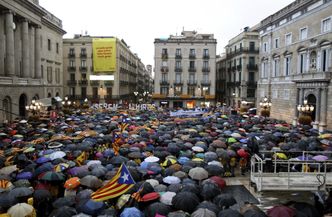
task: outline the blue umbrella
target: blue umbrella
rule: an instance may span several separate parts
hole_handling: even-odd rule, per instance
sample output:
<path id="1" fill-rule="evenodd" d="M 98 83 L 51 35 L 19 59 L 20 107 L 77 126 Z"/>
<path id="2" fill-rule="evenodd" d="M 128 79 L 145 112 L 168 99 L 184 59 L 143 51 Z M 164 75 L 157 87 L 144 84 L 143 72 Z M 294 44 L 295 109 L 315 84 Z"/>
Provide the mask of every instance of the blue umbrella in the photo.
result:
<path id="1" fill-rule="evenodd" d="M 32 179 L 33 175 L 32 172 L 22 172 L 18 174 L 17 174 L 16 178 L 17 180 L 20 179 L 29 179 L 27 180 Z"/>
<path id="2" fill-rule="evenodd" d="M 142 217 L 144 216 L 142 212 L 138 209 L 134 207 L 130 207 L 132 208 L 125 208 L 123 212 L 120 215 L 120 217 Z"/>
<path id="3" fill-rule="evenodd" d="M 102 210 L 104 210 L 105 206 L 106 205 L 102 202 L 98 202 L 90 199 L 91 200 L 89 200 L 83 204 L 82 208 L 81 206 L 81 211 L 86 214 L 93 215 L 99 215 Z"/>
<path id="4" fill-rule="evenodd" d="M 183 165 L 184 164 L 189 161 L 191 160 L 187 157 L 180 157 L 178 160 L 179 163 Z"/>
<path id="5" fill-rule="evenodd" d="M 43 156 L 41 157 L 36 160 L 36 163 L 41 164 L 51 161 L 51 159 Z"/>
<path id="6" fill-rule="evenodd" d="M 48 162 L 44 164 L 43 164 L 36 169 L 34 173 L 34 176 L 37 176 L 45 172 L 50 171 L 53 169 L 54 165 L 52 163 Z"/>

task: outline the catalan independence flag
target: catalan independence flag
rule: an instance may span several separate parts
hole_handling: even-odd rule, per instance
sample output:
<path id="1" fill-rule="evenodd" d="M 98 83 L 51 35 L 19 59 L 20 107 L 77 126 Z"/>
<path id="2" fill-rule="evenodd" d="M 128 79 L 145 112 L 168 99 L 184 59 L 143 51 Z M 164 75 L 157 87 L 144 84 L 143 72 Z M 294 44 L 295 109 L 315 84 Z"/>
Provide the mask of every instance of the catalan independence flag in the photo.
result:
<path id="1" fill-rule="evenodd" d="M 96 201 L 102 201 L 114 198 L 119 196 L 123 194 L 128 191 L 128 190 L 134 186 L 135 182 L 132 177 L 130 173 L 126 167 L 125 164 L 122 164 L 117 173 L 107 184 L 99 189 L 91 195 L 91 199 L 95 200 Z"/>

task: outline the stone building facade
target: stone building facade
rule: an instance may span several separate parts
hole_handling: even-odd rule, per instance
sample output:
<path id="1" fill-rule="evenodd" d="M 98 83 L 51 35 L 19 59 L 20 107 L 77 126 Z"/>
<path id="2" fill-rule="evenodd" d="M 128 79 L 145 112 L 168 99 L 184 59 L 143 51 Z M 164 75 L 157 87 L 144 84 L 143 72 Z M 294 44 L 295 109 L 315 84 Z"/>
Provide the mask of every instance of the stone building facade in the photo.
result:
<path id="1" fill-rule="evenodd" d="M 331 78 L 332 68 L 332 0 L 297 0 L 274 14 L 261 21 L 258 30 L 260 34 L 260 68 L 259 72 L 260 76 L 258 83 L 258 101 L 266 95 L 272 102 L 271 117 L 282 119 L 296 124 L 299 116 L 297 106 L 303 104 L 305 99 L 309 102 L 307 103 L 314 106 L 314 111 L 311 115 L 314 122 L 314 127 L 322 130 L 326 128 L 332 130 L 332 102 L 331 98 L 332 92 Z"/>
<path id="2" fill-rule="evenodd" d="M 215 81 L 216 47 L 217 41 L 212 34 L 198 34 L 194 31 L 183 31 L 180 36 L 171 36 L 166 39 L 159 38 L 154 40 L 155 48 L 155 79 L 153 100 L 157 106 L 192 108 L 198 106 L 207 106 L 215 104 Z"/>
<path id="3" fill-rule="evenodd" d="M 92 102 L 105 102 L 109 103 L 134 102 L 136 97 L 140 97 L 133 94 L 137 91 L 141 95 L 145 92 L 149 92 L 149 85 L 151 85 L 151 74 L 149 74 L 145 66 L 137 55 L 132 52 L 127 45 L 124 40 L 116 39 L 116 71 L 104 73 L 94 71 L 93 66 L 93 46 L 92 42 L 93 38 L 114 38 L 112 37 L 80 35 L 75 35 L 74 38 L 63 40 L 63 50 L 64 62 L 63 66 L 64 76 L 64 81 L 65 85 L 64 90 L 65 95 L 68 95 L 70 99 L 80 101 L 86 98 Z M 90 80 L 90 76 L 95 75 L 104 75 L 114 75 L 114 80 Z"/>
<path id="4" fill-rule="evenodd" d="M 32 1 L 28 0 L 0 0 L 0 103 L 0 122 L 6 120 L 10 121 L 18 117 L 26 117 L 27 113 L 24 106 L 29 105 L 32 99 L 39 99 L 48 97 L 61 96 L 63 91 L 62 74 L 62 36 L 66 33 L 62 28 L 62 21 L 40 6 L 37 0 Z"/>

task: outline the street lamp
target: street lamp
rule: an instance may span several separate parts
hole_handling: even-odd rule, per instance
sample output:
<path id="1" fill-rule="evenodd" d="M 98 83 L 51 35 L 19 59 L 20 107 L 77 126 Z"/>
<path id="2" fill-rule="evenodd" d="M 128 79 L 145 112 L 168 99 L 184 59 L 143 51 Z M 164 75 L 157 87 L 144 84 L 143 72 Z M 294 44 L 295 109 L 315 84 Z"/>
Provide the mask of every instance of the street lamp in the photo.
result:
<path id="1" fill-rule="evenodd" d="M 259 105 L 260 105 L 261 109 L 261 116 L 268 117 L 270 116 L 270 109 L 272 106 L 272 104 L 269 99 L 265 96 L 262 101 L 261 101 Z"/>
<path id="2" fill-rule="evenodd" d="M 36 101 L 34 98 L 31 102 L 31 104 L 26 106 L 25 107 L 27 111 L 32 113 L 34 117 L 35 116 L 39 113 L 39 112 L 41 109 L 41 103 L 36 102 Z"/>
<path id="3" fill-rule="evenodd" d="M 311 114 L 314 110 L 314 106 L 308 104 L 308 100 L 306 99 L 304 99 L 303 104 L 297 106 L 297 110 L 299 111 L 301 115 L 299 117 L 299 123 L 305 125 L 310 125 L 312 121 Z"/>
<path id="4" fill-rule="evenodd" d="M 148 91 L 144 91 L 143 94 L 144 102 L 148 101 L 147 100 L 147 96 L 148 98 L 149 92 Z"/>
<path id="5" fill-rule="evenodd" d="M 133 92 L 135 96 L 135 102 L 137 105 L 137 101 L 138 91 L 135 91 Z"/>

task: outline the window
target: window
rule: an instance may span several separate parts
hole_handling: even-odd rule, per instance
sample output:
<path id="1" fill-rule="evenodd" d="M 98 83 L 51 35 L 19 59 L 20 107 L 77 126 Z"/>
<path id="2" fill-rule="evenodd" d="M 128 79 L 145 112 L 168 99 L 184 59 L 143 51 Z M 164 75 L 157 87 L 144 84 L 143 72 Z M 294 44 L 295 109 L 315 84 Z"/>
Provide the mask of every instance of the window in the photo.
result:
<path id="1" fill-rule="evenodd" d="M 176 61 L 176 69 L 180 69 L 181 67 L 181 61 Z"/>
<path id="2" fill-rule="evenodd" d="M 275 46 L 274 46 L 276 49 L 279 48 L 279 38 L 275 38 L 274 43 Z"/>
<path id="3" fill-rule="evenodd" d="M 87 78 L 85 73 L 83 73 L 82 75 L 81 73 L 81 78 L 82 80 L 86 80 Z"/>
<path id="4" fill-rule="evenodd" d="M 189 68 L 191 69 L 195 69 L 195 61 L 190 61 L 189 64 Z"/>
<path id="5" fill-rule="evenodd" d="M 285 76 L 287 76 L 291 74 L 291 57 L 290 56 L 286 56 L 285 59 Z"/>
<path id="6" fill-rule="evenodd" d="M 180 86 L 176 86 L 175 89 L 174 95 L 176 96 L 180 96 L 182 93 L 182 87 Z"/>
<path id="7" fill-rule="evenodd" d="M 92 91 L 93 98 L 97 98 L 98 96 L 98 87 L 94 87 L 93 86 Z"/>
<path id="8" fill-rule="evenodd" d="M 70 74 L 70 79 L 71 81 L 75 81 L 75 74 Z"/>
<path id="9" fill-rule="evenodd" d="M 299 56 L 299 71 L 300 73 L 304 73 L 306 70 L 306 53 L 300 53 Z"/>
<path id="10" fill-rule="evenodd" d="M 86 55 L 86 48 L 81 48 L 81 55 L 84 55 L 82 56 Z"/>
<path id="11" fill-rule="evenodd" d="M 273 65 L 273 73 L 274 77 L 275 77 L 279 76 L 279 58 L 275 59 L 274 58 Z"/>
<path id="12" fill-rule="evenodd" d="M 208 87 L 202 87 L 202 95 L 205 96 L 210 94 L 210 88 Z"/>
<path id="13" fill-rule="evenodd" d="M 168 79 L 167 73 L 162 73 L 162 81 L 165 82 L 167 81 L 167 77 Z"/>
<path id="14" fill-rule="evenodd" d="M 59 51 L 59 43 L 56 43 L 56 52 L 58 55 Z"/>
<path id="15" fill-rule="evenodd" d="M 203 67 L 204 69 L 208 69 L 209 67 L 209 61 L 203 61 Z"/>
<path id="16" fill-rule="evenodd" d="M 52 83 L 52 67 L 48 66 L 50 67 L 47 67 L 47 79 L 48 83 Z"/>
<path id="17" fill-rule="evenodd" d="M 262 75 L 261 73 L 262 78 L 267 78 L 267 73 L 268 65 L 267 61 L 263 61 L 262 64 Z"/>
<path id="18" fill-rule="evenodd" d="M 249 42 L 249 49 L 250 51 L 254 51 L 255 49 L 255 42 Z"/>
<path id="19" fill-rule="evenodd" d="M 304 28 L 300 29 L 300 38 L 299 36 L 300 40 L 305 40 L 307 37 L 308 29 L 307 28 Z"/>
<path id="20" fill-rule="evenodd" d="M 82 98 L 86 98 L 87 94 L 87 90 L 86 87 L 81 87 L 81 94 Z"/>
<path id="21" fill-rule="evenodd" d="M 107 92 L 107 96 L 110 97 L 112 96 L 112 87 L 107 87 L 106 92 Z"/>
<path id="22" fill-rule="evenodd" d="M 195 79 L 195 74 L 194 73 L 190 73 L 189 76 L 189 81 L 192 85 L 194 83 Z"/>
<path id="23" fill-rule="evenodd" d="M 250 66 L 254 66 L 255 64 L 255 57 L 250 56 L 249 59 L 249 64 Z"/>
<path id="24" fill-rule="evenodd" d="M 71 87 L 70 90 L 70 94 L 71 96 L 75 96 L 76 95 L 75 88 L 76 87 Z"/>
<path id="25" fill-rule="evenodd" d="M 203 82 L 207 83 L 209 80 L 209 74 L 208 73 L 204 73 L 203 76 Z"/>
<path id="26" fill-rule="evenodd" d="M 164 48 L 162 50 L 162 55 L 167 55 L 167 50 L 168 49 Z"/>
<path id="27" fill-rule="evenodd" d="M 255 81 L 255 72 L 249 72 L 248 81 L 253 82 Z"/>
<path id="28" fill-rule="evenodd" d="M 322 33 L 328 32 L 331 31 L 331 19 L 330 17 L 325 19 L 322 21 Z"/>
<path id="29" fill-rule="evenodd" d="M 266 52 L 267 52 L 267 43 L 266 41 L 263 45 L 263 51 Z"/>
<path id="30" fill-rule="evenodd" d="M 195 96 L 195 86 L 188 86 L 188 95 L 193 96 Z"/>
<path id="31" fill-rule="evenodd" d="M 176 56 L 181 56 L 181 49 L 177 48 L 176 51 Z"/>
<path id="32" fill-rule="evenodd" d="M 289 33 L 285 35 L 285 44 L 286 46 L 291 44 L 292 42 L 292 35 L 293 34 Z"/>
<path id="33" fill-rule="evenodd" d="M 209 56 L 209 50 L 208 49 L 204 49 L 203 52 L 203 56 L 205 57 Z"/>
<path id="34" fill-rule="evenodd" d="M 161 87 L 161 91 L 160 91 L 162 95 L 168 95 L 168 87 Z"/>
<path id="35" fill-rule="evenodd" d="M 86 60 L 82 59 L 81 62 L 81 67 L 87 67 Z"/>
<path id="36" fill-rule="evenodd" d="M 44 78 L 44 69 L 42 64 L 41 67 L 41 78 Z"/>
<path id="37" fill-rule="evenodd" d="M 249 88 L 247 90 L 247 97 L 250 98 L 254 98 L 255 96 L 255 89 Z"/>
<path id="38" fill-rule="evenodd" d="M 70 60 L 69 64 L 71 68 L 72 67 L 75 67 L 75 63 L 74 60 Z"/>
<path id="39" fill-rule="evenodd" d="M 55 70 L 55 75 L 56 83 L 59 84 L 60 82 L 60 70 L 61 69 L 57 68 Z"/>
<path id="40" fill-rule="evenodd" d="M 181 73 L 176 73 L 175 82 L 177 83 L 181 83 Z"/>
<path id="41" fill-rule="evenodd" d="M 52 40 L 48 39 L 48 50 L 51 51 L 51 41 Z"/>
<path id="42" fill-rule="evenodd" d="M 70 48 L 69 53 L 71 55 L 75 55 L 75 51 L 74 48 Z"/>
<path id="43" fill-rule="evenodd" d="M 190 49 L 190 54 L 191 56 L 195 56 L 195 49 Z"/>
<path id="44" fill-rule="evenodd" d="M 328 55 L 328 51 L 327 49 L 323 49 L 321 54 L 321 58 L 322 70 L 324 72 L 328 70 L 328 57 L 327 59 Z"/>

